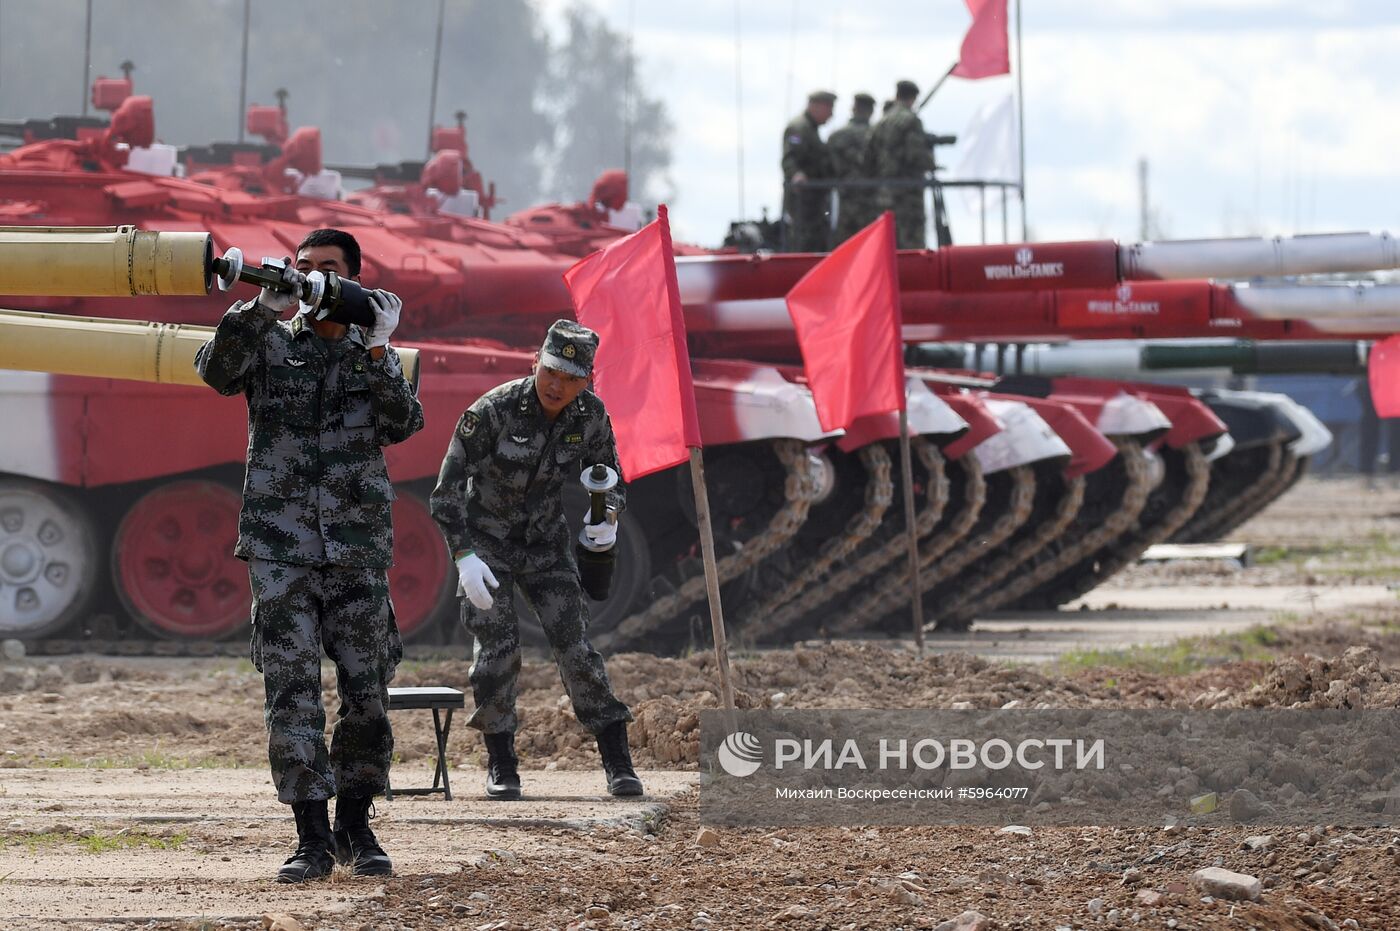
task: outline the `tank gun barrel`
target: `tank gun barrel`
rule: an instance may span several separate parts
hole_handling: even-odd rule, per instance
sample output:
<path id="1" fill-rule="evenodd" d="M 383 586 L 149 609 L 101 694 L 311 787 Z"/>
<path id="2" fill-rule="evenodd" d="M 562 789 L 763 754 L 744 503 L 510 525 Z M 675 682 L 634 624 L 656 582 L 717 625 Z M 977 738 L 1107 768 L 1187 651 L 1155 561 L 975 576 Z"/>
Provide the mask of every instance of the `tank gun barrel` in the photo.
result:
<path id="1" fill-rule="evenodd" d="M 203 385 L 194 365 L 195 352 L 214 335 L 213 327 L 86 317 L 0 309 L 0 370 L 15 370 L 182 385 Z M 406 377 L 416 384 L 418 372 L 418 349 L 396 346 Z"/>
<path id="2" fill-rule="evenodd" d="M 140 230 L 132 226 L 115 227 L 0 227 L 0 294 L 30 296 L 116 297 L 158 295 L 206 295 L 212 284 L 213 244 L 207 232 L 164 232 Z"/>
<path id="3" fill-rule="evenodd" d="M 1348 233 L 1299 235 L 1291 237 L 1212 239 L 1145 242 L 1121 247 L 1122 274 L 1125 280 L 1276 277 L 1313 274 L 1346 273 L 1390 269 L 1400 266 L 1400 243 L 1388 233 Z"/>
<path id="4" fill-rule="evenodd" d="M 1363 341 L 1313 341 L 1267 342 L 1231 339 L 1198 340 L 1125 340 L 1073 341 L 1061 344 L 943 343 L 912 345 L 906 348 L 906 359 L 913 365 L 983 371 L 991 369 L 1043 376 L 1137 377 L 1152 371 L 1226 369 L 1235 374 L 1365 374 L 1371 344 Z"/>

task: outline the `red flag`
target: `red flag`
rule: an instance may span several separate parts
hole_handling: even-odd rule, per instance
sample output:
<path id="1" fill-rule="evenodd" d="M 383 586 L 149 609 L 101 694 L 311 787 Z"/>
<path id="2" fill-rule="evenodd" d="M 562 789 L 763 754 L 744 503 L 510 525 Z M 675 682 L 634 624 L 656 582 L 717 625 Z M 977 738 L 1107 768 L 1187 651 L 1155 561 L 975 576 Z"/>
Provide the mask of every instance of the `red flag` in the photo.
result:
<path id="1" fill-rule="evenodd" d="M 843 429 L 858 417 L 904 409 L 905 404 L 900 314 L 893 214 L 887 211 L 874 222 L 841 245 L 809 271 L 786 296 L 822 430 Z"/>
<path id="2" fill-rule="evenodd" d="M 594 389 L 605 402 L 613 424 L 623 473 L 628 482 L 688 460 L 690 447 L 702 446 L 666 206 L 661 205 L 655 222 L 576 263 L 564 275 L 579 322 L 599 333 L 600 341 L 593 369 Z"/>
<path id="3" fill-rule="evenodd" d="M 1374 344 L 1370 352 L 1368 368 L 1370 390 L 1374 408 L 1380 417 L 1400 417 L 1400 336 L 1392 336 Z"/>
<path id="4" fill-rule="evenodd" d="M 962 43 L 959 62 L 952 71 L 952 75 L 970 79 L 976 79 L 1005 74 L 1010 72 L 1007 24 L 1007 0 L 966 0 L 973 21 Z"/>

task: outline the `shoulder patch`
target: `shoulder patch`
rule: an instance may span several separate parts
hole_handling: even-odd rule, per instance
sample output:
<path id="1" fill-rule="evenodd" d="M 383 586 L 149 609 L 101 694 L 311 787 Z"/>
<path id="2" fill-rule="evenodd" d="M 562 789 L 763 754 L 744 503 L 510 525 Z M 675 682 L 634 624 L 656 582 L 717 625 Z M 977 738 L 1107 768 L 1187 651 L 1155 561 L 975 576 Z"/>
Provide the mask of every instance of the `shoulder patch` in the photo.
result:
<path id="1" fill-rule="evenodd" d="M 787 137 L 788 143 L 795 145 L 803 143 L 803 136 L 796 134 L 792 134 Z"/>
<path id="2" fill-rule="evenodd" d="M 480 422 L 480 417 L 475 411 L 467 411 L 463 416 L 459 426 L 459 434 L 463 437 L 469 437 L 474 433 Z"/>

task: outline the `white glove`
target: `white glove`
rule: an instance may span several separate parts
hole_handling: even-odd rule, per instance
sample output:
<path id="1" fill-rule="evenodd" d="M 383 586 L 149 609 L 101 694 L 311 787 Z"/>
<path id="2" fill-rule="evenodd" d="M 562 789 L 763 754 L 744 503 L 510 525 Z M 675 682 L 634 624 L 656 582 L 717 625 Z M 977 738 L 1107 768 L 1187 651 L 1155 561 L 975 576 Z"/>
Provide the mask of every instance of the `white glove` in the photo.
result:
<path id="1" fill-rule="evenodd" d="M 469 553 L 457 561 L 459 576 L 459 592 L 464 593 L 474 606 L 483 611 L 491 609 L 494 600 L 489 590 L 498 588 L 499 584 L 489 567 L 474 553 Z"/>
<path id="2" fill-rule="evenodd" d="M 391 292 L 384 290 L 371 290 L 368 297 L 374 310 L 375 321 L 368 336 L 368 348 L 384 347 L 388 344 L 390 336 L 398 324 L 402 307 L 402 300 Z"/>
<path id="3" fill-rule="evenodd" d="M 292 263 L 291 257 L 283 257 L 282 281 L 289 286 L 289 290 L 284 291 L 263 287 L 256 302 L 280 315 L 299 303 L 305 276 L 296 270 Z"/>
<path id="4" fill-rule="evenodd" d="M 585 524 L 584 533 L 589 543 L 600 549 L 607 549 L 616 543 L 618 527 L 615 517 L 598 524 Z"/>

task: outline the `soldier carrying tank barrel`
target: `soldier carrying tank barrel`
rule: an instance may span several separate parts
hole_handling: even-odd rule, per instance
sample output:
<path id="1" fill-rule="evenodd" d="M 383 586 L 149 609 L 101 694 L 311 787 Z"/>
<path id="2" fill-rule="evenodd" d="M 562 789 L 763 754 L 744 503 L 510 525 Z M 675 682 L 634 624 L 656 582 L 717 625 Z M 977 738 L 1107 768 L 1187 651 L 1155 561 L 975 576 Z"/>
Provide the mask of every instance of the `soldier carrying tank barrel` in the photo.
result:
<path id="1" fill-rule="evenodd" d="M 386 789 L 393 742 L 386 691 L 402 652 L 389 595 L 387 572 L 392 555 L 391 488 L 382 447 L 406 439 L 423 427 L 422 409 L 388 340 L 398 321 L 402 302 L 388 291 L 367 291 L 370 318 L 359 323 L 308 303 L 287 323 L 278 320 L 307 289 L 308 272 L 333 283 L 359 277 L 360 247 L 343 231 L 321 229 L 308 234 L 276 280 L 266 284 L 256 300 L 231 306 L 195 359 L 201 378 L 222 395 L 244 394 L 249 414 L 249 454 L 236 555 L 248 561 L 253 594 L 252 660 L 264 677 L 270 762 L 279 800 L 293 808 L 300 843 L 277 874 L 277 882 L 299 882 L 329 875 L 337 857 L 351 865 L 356 875 L 387 875 L 393 866 L 368 825 L 371 799 Z M 321 646 L 336 665 L 340 706 L 328 755 L 323 738 L 325 715 L 321 697 Z M 334 832 L 328 818 L 327 799 L 337 797 Z"/>

